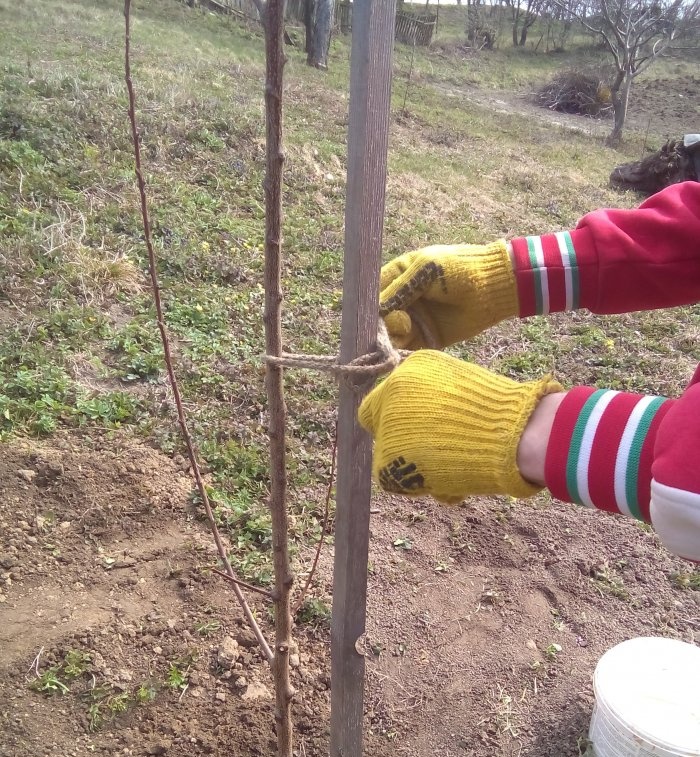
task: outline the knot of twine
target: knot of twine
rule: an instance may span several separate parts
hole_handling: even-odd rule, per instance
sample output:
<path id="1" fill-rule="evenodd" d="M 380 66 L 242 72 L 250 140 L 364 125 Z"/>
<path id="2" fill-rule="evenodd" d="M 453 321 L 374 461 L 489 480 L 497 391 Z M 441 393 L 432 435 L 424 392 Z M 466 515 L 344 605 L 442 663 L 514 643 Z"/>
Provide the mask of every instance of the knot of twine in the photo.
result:
<path id="1" fill-rule="evenodd" d="M 363 383 L 367 380 L 389 373 L 411 354 L 411 350 L 398 350 L 392 345 L 383 317 L 378 320 L 378 331 L 375 350 L 358 357 L 348 363 L 341 363 L 338 356 L 323 356 L 284 352 L 279 356 L 265 354 L 264 359 L 268 364 L 280 367 L 290 367 L 310 369 L 331 374 L 338 379 L 350 380 L 356 383 Z M 439 343 L 426 320 L 415 311 L 409 310 L 408 312 L 412 320 L 421 332 L 426 346 L 432 349 L 439 349 Z"/>
<path id="2" fill-rule="evenodd" d="M 395 349 L 391 342 L 383 320 L 379 319 L 375 350 L 362 355 L 347 363 L 341 363 L 338 356 L 324 356 L 284 352 L 279 356 L 265 354 L 264 359 L 268 364 L 280 367 L 305 368 L 332 374 L 338 379 L 348 379 L 360 382 L 383 375 L 392 371 L 411 352 Z"/>

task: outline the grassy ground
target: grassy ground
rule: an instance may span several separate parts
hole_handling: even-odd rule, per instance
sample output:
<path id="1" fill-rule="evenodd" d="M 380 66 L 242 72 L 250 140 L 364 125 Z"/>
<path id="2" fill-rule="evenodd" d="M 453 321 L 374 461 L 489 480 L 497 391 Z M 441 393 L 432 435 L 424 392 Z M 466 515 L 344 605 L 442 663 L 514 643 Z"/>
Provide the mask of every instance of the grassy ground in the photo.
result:
<path id="1" fill-rule="evenodd" d="M 0 437 L 49 434 L 60 426 L 126 428 L 171 452 L 179 452 L 145 272 L 146 263 L 134 182 L 122 66 L 123 20 L 118 2 L 35 0 L 21 4 L 0 0 L 0 224 L 3 276 L 0 286 Z M 135 5 L 133 67 L 155 239 L 177 364 L 194 431 L 210 472 L 212 491 L 223 519 L 237 535 L 236 563 L 247 578 L 269 582 L 269 523 L 263 504 L 267 478 L 264 392 L 261 377 L 264 126 L 262 42 L 259 31 L 164 0 Z M 607 174 L 625 156 L 605 149 L 600 138 L 533 122 L 518 112 L 499 113 L 435 86 L 526 88 L 564 62 L 562 58 L 506 49 L 467 57 L 450 48 L 457 25 L 444 23 L 434 50 L 418 50 L 409 81 L 410 49 L 397 46 L 385 241 L 386 256 L 431 242 L 474 241 L 567 227 L 588 210 L 604 204 L 631 205 L 638 200 L 607 189 Z M 289 49 L 285 122 L 288 156 L 285 178 L 285 340 L 290 351 L 329 352 L 338 338 L 340 302 L 349 39 L 335 40 L 328 74 L 306 68 L 300 49 Z M 555 368 L 563 381 L 589 381 L 641 390 L 677 391 L 697 353 L 698 309 L 670 313 L 602 319 L 583 314 L 502 327 L 458 351 L 515 376 L 529 377 Z M 323 377 L 293 371 L 287 376 L 291 471 L 299 539 L 318 533 L 317 506 L 304 493 L 325 478 L 330 456 L 335 387 Z M 633 133 L 626 149 L 633 155 L 642 137 Z M 578 51 L 564 61 L 571 66 L 585 53 Z"/>

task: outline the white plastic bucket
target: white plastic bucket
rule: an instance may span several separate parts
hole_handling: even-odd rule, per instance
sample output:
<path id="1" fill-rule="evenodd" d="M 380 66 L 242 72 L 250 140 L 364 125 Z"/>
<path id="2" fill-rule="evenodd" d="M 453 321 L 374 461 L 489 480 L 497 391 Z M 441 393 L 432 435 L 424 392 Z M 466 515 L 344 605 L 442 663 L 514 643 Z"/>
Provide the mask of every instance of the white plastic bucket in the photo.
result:
<path id="1" fill-rule="evenodd" d="M 599 661 L 594 676 L 595 705 L 589 733 L 595 757 L 700 757 L 700 648 L 677 640 L 653 637 L 643 637 L 626 641 L 609 650 Z"/>

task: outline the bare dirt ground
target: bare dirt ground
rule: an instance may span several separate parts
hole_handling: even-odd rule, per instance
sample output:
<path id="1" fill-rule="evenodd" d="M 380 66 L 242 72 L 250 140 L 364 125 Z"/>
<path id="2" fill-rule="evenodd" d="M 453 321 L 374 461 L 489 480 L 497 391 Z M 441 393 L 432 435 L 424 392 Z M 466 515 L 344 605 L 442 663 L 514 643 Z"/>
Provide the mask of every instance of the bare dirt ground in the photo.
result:
<path id="1" fill-rule="evenodd" d="M 150 754 L 186 755 L 201 754 L 269 755 L 274 753 L 269 676 L 233 597 L 215 576 L 204 577 L 200 567 L 216 563 L 211 537 L 189 506 L 190 480 L 168 457 L 133 442 L 67 436 L 48 444 L 5 447 L 1 464 L 2 604 L 0 690 L 4 706 L 0 753 L 5 757 L 25 755 Z M 304 641 L 294 677 L 300 692 L 297 707 L 298 729 L 309 754 L 321 754 L 329 696 L 324 643 L 312 636 Z M 27 688 L 36 675 L 63 661 L 70 649 L 90 656 L 85 671 L 74 679 L 64 678 L 71 692 L 46 697 Z M 110 706 L 121 693 L 136 691 L 141 686 L 154 689 L 155 701 L 130 707 L 126 713 L 111 712 Z M 186 676 L 188 687 L 168 685 L 174 665 Z M 103 723 L 90 721 L 90 705 L 100 704 Z"/>
<path id="2" fill-rule="evenodd" d="M 211 539 L 189 504 L 190 481 L 175 461 L 130 440 L 65 435 L 48 442 L 6 445 L 0 467 L 0 512 L 2 599 L 0 695 L 4 704 L 0 753 L 5 757 L 36 755 L 274 755 L 270 677 L 227 587 L 200 569 L 215 561 Z M 527 504 L 485 499 L 456 510 L 382 497 L 373 516 L 367 639 L 366 748 L 367 755 L 524 755 L 562 757 L 581 755 L 592 704 L 591 676 L 598 657 L 618 641 L 637 635 L 661 634 L 693 641 L 700 622 L 700 593 L 675 586 L 671 576 L 689 569 L 661 549 L 654 535 L 627 521 L 540 500 Z M 305 628 L 299 634 L 300 653 L 294 671 L 299 755 L 326 755 L 329 695 L 329 630 Z M 37 673 L 61 663 L 70 649 L 90 656 L 83 672 L 68 681 L 69 693 L 46 696 L 29 688 Z M 109 710 L 116 696 L 145 686 L 154 688 L 155 700 L 130 704 L 124 713 Z M 173 665 L 187 674 L 187 688 L 168 686 Z M 325 554 L 322 575 L 329 584 L 331 554 Z M 102 723 L 90 722 L 97 703 Z"/>

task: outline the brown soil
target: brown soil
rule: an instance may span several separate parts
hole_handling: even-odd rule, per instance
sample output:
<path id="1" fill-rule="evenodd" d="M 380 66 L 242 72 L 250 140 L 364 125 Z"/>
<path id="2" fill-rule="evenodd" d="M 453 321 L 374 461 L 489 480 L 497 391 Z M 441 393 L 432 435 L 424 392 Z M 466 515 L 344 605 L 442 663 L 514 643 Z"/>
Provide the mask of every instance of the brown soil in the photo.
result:
<path id="1" fill-rule="evenodd" d="M 180 462 L 129 440 L 65 435 L 43 444 L 17 443 L 4 447 L 0 468 L 0 640 L 1 756 L 8 757 L 115 755 L 221 755 L 241 757 L 275 754 L 270 677 L 227 587 L 200 568 L 216 561 L 210 536 L 189 505 L 190 482 Z M 650 533 L 625 520 L 538 499 L 525 503 L 483 499 L 455 509 L 386 497 L 378 498 L 372 524 L 367 636 L 366 755 L 574 757 L 583 753 L 592 704 L 591 676 L 600 654 L 624 638 L 655 634 L 693 640 L 698 624 L 700 593 L 676 588 L 669 577 L 689 567 L 668 555 Z M 327 755 L 330 690 L 328 629 L 298 629 L 299 659 L 293 671 L 298 755 Z M 28 687 L 37 674 L 62 661 L 70 648 L 91 654 L 90 662 L 65 695 L 44 696 Z M 157 685 L 156 699 L 104 719 L 101 729 L 91 732 L 88 713 L 96 691 L 132 692 L 149 681 Z M 184 692 L 166 687 L 171 664 L 189 670 L 189 686 Z M 321 582 L 330 587 L 331 553 L 322 559 Z M 219 654 L 226 636 L 236 651 L 228 662 Z M 211 634 L 197 633 L 209 621 Z"/>
<path id="2" fill-rule="evenodd" d="M 636 129 L 676 139 L 687 133 L 697 133 L 700 119 L 700 75 L 690 75 L 680 80 L 674 79 L 653 78 L 639 81 L 634 89 L 630 107 L 630 125 Z"/>

